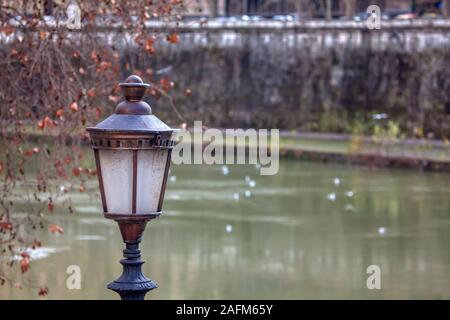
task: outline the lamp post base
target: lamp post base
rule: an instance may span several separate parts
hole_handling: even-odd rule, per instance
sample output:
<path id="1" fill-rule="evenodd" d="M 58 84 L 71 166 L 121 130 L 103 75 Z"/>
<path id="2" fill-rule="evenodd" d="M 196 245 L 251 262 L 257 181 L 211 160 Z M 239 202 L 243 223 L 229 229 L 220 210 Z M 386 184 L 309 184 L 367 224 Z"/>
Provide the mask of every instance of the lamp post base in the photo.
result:
<path id="1" fill-rule="evenodd" d="M 107 288 L 112 290 L 118 293 L 122 300 L 144 300 L 145 294 L 149 291 L 158 287 L 156 283 L 143 275 L 142 270 L 142 265 L 144 262 L 141 258 L 141 252 L 139 248 L 143 232 L 148 221 L 161 215 L 159 213 L 151 215 L 137 215 L 129 216 L 105 214 L 105 217 L 115 220 L 118 224 L 126 247 L 123 251 L 124 258 L 120 262 L 123 266 L 123 273 L 118 279 L 108 284 Z"/>
<path id="2" fill-rule="evenodd" d="M 144 262 L 141 258 L 140 251 L 138 248 L 140 240 L 133 243 L 127 242 L 126 245 L 126 249 L 123 251 L 125 259 L 123 259 L 119 262 L 123 265 L 123 273 L 118 279 L 108 284 L 107 288 L 112 290 L 118 293 L 122 300 L 144 300 L 145 294 L 149 291 L 158 287 L 157 284 L 143 275 L 141 267 Z"/>

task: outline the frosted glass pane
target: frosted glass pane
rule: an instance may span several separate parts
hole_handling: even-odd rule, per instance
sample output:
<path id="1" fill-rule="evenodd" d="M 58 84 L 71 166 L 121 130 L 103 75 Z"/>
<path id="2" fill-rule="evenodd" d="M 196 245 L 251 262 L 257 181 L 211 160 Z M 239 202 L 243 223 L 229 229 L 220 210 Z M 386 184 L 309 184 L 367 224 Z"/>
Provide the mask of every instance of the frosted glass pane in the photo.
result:
<path id="1" fill-rule="evenodd" d="M 107 205 L 107 209 L 109 213 L 120 214 L 132 214 L 132 190 L 133 166 L 132 151 L 126 150 L 117 151 L 115 150 L 99 150 L 100 161 L 104 188 Z"/>
<path id="2" fill-rule="evenodd" d="M 147 150 L 138 152 L 137 189 L 137 200 L 136 213 L 144 214 L 147 213 L 153 213 L 157 211 L 164 173 L 167 160 L 168 152 L 167 150 Z"/>

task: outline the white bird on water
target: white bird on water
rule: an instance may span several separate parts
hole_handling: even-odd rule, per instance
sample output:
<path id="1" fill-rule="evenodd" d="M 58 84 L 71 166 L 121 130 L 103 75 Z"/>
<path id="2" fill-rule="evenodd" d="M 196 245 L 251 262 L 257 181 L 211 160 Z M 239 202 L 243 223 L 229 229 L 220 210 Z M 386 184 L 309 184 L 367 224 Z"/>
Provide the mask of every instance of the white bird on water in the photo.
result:
<path id="1" fill-rule="evenodd" d="M 223 165 L 221 169 L 223 174 L 224 176 L 225 174 L 225 176 L 229 174 L 229 170 L 228 166 L 224 165 Z"/>
<path id="2" fill-rule="evenodd" d="M 327 195 L 328 200 L 333 201 L 337 200 L 336 199 L 336 195 L 335 193 L 331 193 Z"/>

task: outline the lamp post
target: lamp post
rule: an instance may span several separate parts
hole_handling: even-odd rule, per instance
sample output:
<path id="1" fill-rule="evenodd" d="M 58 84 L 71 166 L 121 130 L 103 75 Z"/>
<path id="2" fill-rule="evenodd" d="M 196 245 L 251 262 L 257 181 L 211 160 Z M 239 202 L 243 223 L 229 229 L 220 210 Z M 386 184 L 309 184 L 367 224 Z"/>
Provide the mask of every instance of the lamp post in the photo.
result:
<path id="1" fill-rule="evenodd" d="M 139 246 L 146 224 L 149 220 L 159 217 L 161 213 L 173 145 L 172 134 L 175 130 L 168 126 L 154 115 L 149 105 L 141 99 L 149 85 L 143 82 L 140 77 L 133 75 L 120 84 L 125 100 L 118 104 L 114 113 L 94 127 L 87 128 L 95 157 L 104 216 L 117 222 L 126 247 L 123 251 L 124 258 L 120 261 L 123 266 L 123 274 L 117 279 L 106 286 L 120 295 L 122 300 L 143 300 L 147 291 L 157 288 L 157 284 L 143 275 L 141 267 L 144 262 L 141 258 Z"/>

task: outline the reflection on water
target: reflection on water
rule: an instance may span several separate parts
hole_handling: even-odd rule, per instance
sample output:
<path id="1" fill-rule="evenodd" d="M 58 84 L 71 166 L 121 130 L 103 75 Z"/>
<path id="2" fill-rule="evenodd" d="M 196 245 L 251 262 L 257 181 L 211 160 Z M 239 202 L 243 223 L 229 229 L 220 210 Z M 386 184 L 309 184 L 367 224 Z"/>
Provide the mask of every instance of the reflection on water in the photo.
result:
<path id="1" fill-rule="evenodd" d="M 148 294 L 146 298 L 165 299 L 189 299 L 272 298 L 276 299 L 329 298 L 450 298 L 450 176 L 446 174 L 366 169 L 332 165 L 284 161 L 280 165 L 280 173 L 275 176 L 260 176 L 254 166 L 228 166 L 226 176 L 221 166 L 174 166 L 171 174 L 177 178 L 169 180 L 164 215 L 159 219 L 148 224 L 142 247 L 146 263 L 144 267 L 145 274 L 158 282 L 159 288 Z M 80 195 L 75 198 L 76 215 L 60 214 L 54 220 L 65 228 L 65 234 L 61 236 L 43 235 L 44 246 L 38 254 L 40 258 L 33 261 L 29 277 L 34 283 L 47 283 L 50 289 L 49 299 L 116 299 L 117 295 L 105 289 L 105 285 L 120 275 L 121 241 L 116 223 L 102 218 L 98 196 L 91 203 L 86 195 Z M 82 290 L 68 290 L 65 285 L 67 277 L 66 270 L 69 265 L 80 265 L 82 274 Z M 366 268 L 371 264 L 379 265 L 382 271 L 381 290 L 368 290 L 366 286 Z M 35 288 L 11 289 L 5 286 L 0 291 L 0 298 L 38 298 Z"/>

